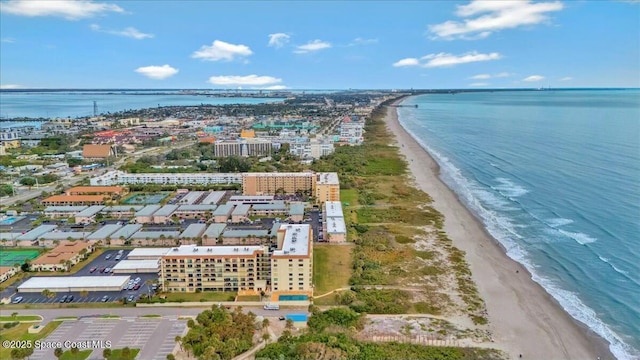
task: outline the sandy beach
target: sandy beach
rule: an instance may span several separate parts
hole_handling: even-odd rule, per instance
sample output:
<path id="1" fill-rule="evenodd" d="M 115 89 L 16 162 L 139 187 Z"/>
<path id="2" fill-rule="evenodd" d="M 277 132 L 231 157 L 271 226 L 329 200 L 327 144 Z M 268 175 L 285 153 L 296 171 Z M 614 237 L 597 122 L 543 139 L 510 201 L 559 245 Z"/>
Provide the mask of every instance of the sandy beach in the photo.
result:
<path id="1" fill-rule="evenodd" d="M 483 226 L 448 187 L 439 178 L 439 166 L 434 160 L 404 129 L 398 121 L 396 108 L 388 107 L 386 121 L 389 130 L 394 134 L 402 155 L 405 156 L 417 186 L 433 198 L 435 208 L 445 216 L 445 229 L 455 246 L 466 252 L 466 257 L 481 296 L 485 300 L 491 328 L 497 348 L 507 351 L 513 359 L 519 359 L 521 354 L 523 359 L 615 359 L 608 348 L 608 343 L 591 331 L 587 327 L 570 317 L 544 289 L 532 280 L 527 270 L 518 263 L 509 258 L 497 241 L 486 232 Z"/>

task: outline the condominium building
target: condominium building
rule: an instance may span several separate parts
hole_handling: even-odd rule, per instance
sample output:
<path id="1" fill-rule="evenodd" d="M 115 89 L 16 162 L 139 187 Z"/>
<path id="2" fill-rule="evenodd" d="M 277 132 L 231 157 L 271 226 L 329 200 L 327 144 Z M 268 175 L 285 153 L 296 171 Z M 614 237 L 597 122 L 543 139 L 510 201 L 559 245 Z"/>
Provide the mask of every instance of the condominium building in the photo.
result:
<path id="1" fill-rule="evenodd" d="M 237 291 L 242 290 L 267 291 L 270 280 L 269 246 L 204 246 L 184 245 L 172 249 L 162 256 L 160 267 L 160 282 L 164 287 L 165 291 L 182 292 L 211 291 Z"/>
<path id="2" fill-rule="evenodd" d="M 315 173 L 311 172 L 302 172 L 298 173 L 243 173 L 242 177 L 243 195 L 257 195 L 276 194 L 282 192 L 286 194 L 294 194 L 297 192 L 311 192 L 314 186 Z"/>
<path id="3" fill-rule="evenodd" d="M 271 288 L 273 292 L 285 292 L 290 291 L 303 292 L 310 296 L 313 296 L 313 260 L 312 227 L 306 224 L 299 225 L 291 224 L 282 224 L 277 233 L 277 238 L 278 250 L 274 250 L 271 256 Z"/>
<path id="4" fill-rule="evenodd" d="M 273 150 L 273 144 L 269 141 L 258 139 L 251 139 L 247 140 L 225 140 L 214 142 L 214 155 L 218 157 L 237 156 L 241 156 L 245 157 L 252 156 L 267 156 L 271 154 Z"/>
<path id="5" fill-rule="evenodd" d="M 338 177 L 337 173 L 318 173 L 316 181 L 315 192 L 314 192 L 316 199 L 319 203 L 323 203 L 327 201 L 340 201 L 340 186 Z"/>
<path id="6" fill-rule="evenodd" d="M 312 227 L 307 224 L 297 225 L 282 224 L 277 233 L 277 249 L 271 251 L 268 245 L 262 246 L 257 245 L 207 246 L 184 245 L 172 248 L 160 257 L 160 281 L 166 291 L 181 292 L 212 291 L 230 291 L 290 293 L 313 295 L 312 281 L 313 273 Z"/>
<path id="7" fill-rule="evenodd" d="M 151 173 L 133 174 L 120 171 L 110 171 L 102 175 L 94 177 L 89 181 L 92 186 L 123 184 L 148 184 L 171 185 L 200 185 L 223 184 L 238 184 L 242 183 L 242 179 L 241 174 L 237 173 Z"/>

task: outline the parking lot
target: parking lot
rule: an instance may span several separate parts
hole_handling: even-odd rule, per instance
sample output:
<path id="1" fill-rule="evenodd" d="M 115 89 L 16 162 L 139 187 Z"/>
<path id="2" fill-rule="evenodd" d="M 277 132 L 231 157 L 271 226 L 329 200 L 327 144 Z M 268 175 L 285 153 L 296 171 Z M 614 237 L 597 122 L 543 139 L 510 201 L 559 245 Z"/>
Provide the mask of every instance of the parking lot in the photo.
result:
<path id="1" fill-rule="evenodd" d="M 183 334 L 186 328 L 186 320 L 179 320 L 174 315 L 174 317 L 152 318 L 145 318 L 127 317 L 119 319 L 103 319 L 99 317 L 83 317 L 76 321 L 65 321 L 52 333 L 44 341 L 64 342 L 68 340 L 75 341 L 87 341 L 100 340 L 105 344 L 110 340 L 112 350 L 127 347 L 141 349 L 137 359 L 164 360 L 167 354 L 171 353 L 176 345 L 175 336 Z M 42 359 L 54 359 L 53 349 L 39 349 L 29 358 L 35 360 Z M 103 359 L 102 354 L 104 347 L 100 347 L 99 342 L 88 359 Z"/>
<path id="2" fill-rule="evenodd" d="M 13 298 L 20 296 L 24 299 L 20 302 L 25 304 L 60 303 L 64 296 L 73 296 L 72 303 L 103 302 L 103 298 L 107 296 L 106 302 L 114 302 L 124 298 L 132 297 L 134 301 L 138 299 L 144 294 L 154 294 L 151 285 L 146 283 L 149 280 L 157 283 L 158 273 L 135 273 L 119 274 L 107 273 L 106 269 L 114 266 L 119 262 L 115 261 L 118 250 L 108 250 L 86 265 L 75 274 L 70 276 L 93 276 L 97 277 L 114 276 L 129 276 L 133 279 L 140 278 L 138 283 L 140 288 L 136 289 L 117 291 L 94 291 L 88 292 L 85 297 L 81 292 L 72 292 L 56 293 L 54 297 L 46 297 L 39 293 L 16 293 Z M 130 251 L 124 249 L 122 259 L 126 259 L 126 256 Z"/>

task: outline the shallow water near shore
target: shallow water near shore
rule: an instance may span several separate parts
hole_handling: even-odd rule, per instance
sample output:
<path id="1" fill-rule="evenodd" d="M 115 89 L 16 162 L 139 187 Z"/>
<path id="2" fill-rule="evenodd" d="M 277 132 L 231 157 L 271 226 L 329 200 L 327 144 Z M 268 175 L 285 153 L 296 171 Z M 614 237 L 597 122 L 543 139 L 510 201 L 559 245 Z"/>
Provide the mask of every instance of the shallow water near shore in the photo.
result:
<path id="1" fill-rule="evenodd" d="M 634 359 L 640 357 L 640 157 L 640 90 L 582 90 L 578 91 L 554 91 L 463 93 L 452 95 L 426 95 L 408 98 L 402 104 L 417 104 L 418 108 L 398 108 L 400 122 L 437 160 L 441 168 L 441 178 L 482 222 L 487 229 L 507 250 L 509 256 L 527 267 L 534 279 L 550 293 L 572 317 L 582 322 L 610 343 L 612 353 L 620 359 Z"/>

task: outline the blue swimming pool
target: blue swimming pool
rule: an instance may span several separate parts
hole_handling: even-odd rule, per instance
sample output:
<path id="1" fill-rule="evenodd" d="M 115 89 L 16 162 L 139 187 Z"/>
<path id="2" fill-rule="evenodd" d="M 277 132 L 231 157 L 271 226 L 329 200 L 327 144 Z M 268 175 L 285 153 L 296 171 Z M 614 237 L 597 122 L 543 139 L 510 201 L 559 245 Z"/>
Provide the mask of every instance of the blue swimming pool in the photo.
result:
<path id="1" fill-rule="evenodd" d="M 307 314 L 289 314 L 285 316 L 287 318 L 285 319 L 290 319 L 294 322 L 306 322 L 308 317 Z"/>
<path id="2" fill-rule="evenodd" d="M 0 225 L 11 225 L 16 222 L 21 220 L 25 218 L 23 216 L 19 216 L 17 217 L 8 217 L 0 221 Z"/>
<path id="3" fill-rule="evenodd" d="M 308 296 L 306 295 L 279 295 L 278 299 L 280 300 L 278 301 L 304 301 L 308 300 Z"/>

